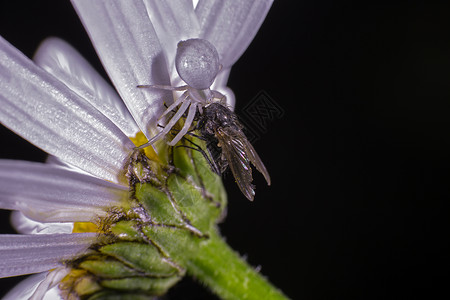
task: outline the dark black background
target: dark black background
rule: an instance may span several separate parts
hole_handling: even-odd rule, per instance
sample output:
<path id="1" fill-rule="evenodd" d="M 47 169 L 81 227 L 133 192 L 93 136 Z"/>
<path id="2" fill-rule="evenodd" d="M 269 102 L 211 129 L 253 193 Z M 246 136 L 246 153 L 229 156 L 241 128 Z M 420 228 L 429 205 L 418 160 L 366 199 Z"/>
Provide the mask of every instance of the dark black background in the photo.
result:
<path id="1" fill-rule="evenodd" d="M 263 89 L 284 111 L 283 117 L 269 122 L 266 133 L 260 134 L 255 146 L 270 172 L 274 184 L 267 188 L 261 175 L 256 175 L 257 194 L 254 202 L 250 204 L 240 193 L 231 176 L 225 178 L 230 200 L 228 218 L 220 228 L 232 247 L 247 257 L 252 266 L 262 265 L 262 272 L 292 299 L 424 299 L 443 293 L 448 296 L 448 253 L 450 154 L 450 22 L 448 4 L 418 4 L 413 2 L 347 1 L 302 1 L 290 7 L 286 1 L 276 1 L 259 33 L 244 55 L 233 68 L 229 83 L 237 98 L 237 112 Z M 76 15 L 67 1 L 3 1 L 0 5 L 0 34 L 30 57 L 42 39 L 50 35 L 58 36 L 70 42 L 102 73 L 102 67 Z M 2 127 L 1 158 L 44 161 L 45 154 Z M 187 279 L 171 291 L 168 299 L 214 299 L 201 287 Z M 2 212 L 1 233 L 11 232 L 8 222 L 8 214 Z M 0 280 L 1 290 L 8 290 L 17 278 Z"/>

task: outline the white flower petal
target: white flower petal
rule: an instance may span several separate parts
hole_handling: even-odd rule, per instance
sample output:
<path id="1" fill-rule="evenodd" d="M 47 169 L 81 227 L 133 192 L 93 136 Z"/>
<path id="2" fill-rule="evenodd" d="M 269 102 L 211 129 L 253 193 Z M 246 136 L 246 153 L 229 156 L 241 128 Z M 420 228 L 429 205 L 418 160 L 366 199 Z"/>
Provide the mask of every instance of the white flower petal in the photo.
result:
<path id="1" fill-rule="evenodd" d="M 22 212 L 18 211 L 13 211 L 11 214 L 11 223 L 14 228 L 18 233 L 25 234 L 49 234 L 64 233 L 68 234 L 73 232 L 73 223 L 43 223 L 31 220 L 25 216 Z"/>
<path id="2" fill-rule="evenodd" d="M 21 211 L 28 217 L 34 220 L 46 222 L 61 222 L 92 221 L 95 217 L 104 213 L 107 208 L 121 203 L 128 195 L 128 188 L 90 176 L 59 167 L 54 165 L 22 161 L 0 160 L 0 208 Z"/>
<path id="3" fill-rule="evenodd" d="M 48 272 L 45 272 L 30 276 L 22 281 L 18 284 L 3 297 L 2 300 L 28 300 L 32 296 L 34 292 L 40 284 L 47 276 Z M 54 298 L 57 299 L 59 298 Z"/>
<path id="4" fill-rule="evenodd" d="M 50 291 L 54 288 L 58 286 L 58 285 L 65 276 L 69 274 L 69 270 L 63 267 L 62 268 L 58 268 L 47 273 L 47 274 L 46 278 L 42 281 L 40 283 L 32 295 L 29 299 L 30 300 L 41 300 L 45 298 L 45 296 L 51 296 L 47 293 Z M 56 295 L 59 297 L 58 293 Z"/>
<path id="5" fill-rule="evenodd" d="M 200 30 L 200 26 L 191 1 L 181 0 L 147 0 L 145 3 L 147 11 L 158 37 L 167 58 L 167 65 L 170 69 L 172 85 L 176 85 L 180 84 L 178 75 L 174 66 L 177 45 L 179 41 L 197 37 Z"/>
<path id="6" fill-rule="evenodd" d="M 67 269 L 61 268 L 51 272 L 45 272 L 29 276 L 29 277 L 23 280 L 18 284 L 3 297 L 2 300 L 29 300 L 33 299 L 46 300 L 58 300 L 62 299 L 59 293 L 59 289 L 57 285 L 57 280 L 61 280 L 61 278 L 67 273 Z M 45 291 L 45 285 L 49 285 L 49 283 L 56 286 Z M 51 274 L 56 272 L 58 274 Z"/>
<path id="7" fill-rule="evenodd" d="M 50 74 L 37 66 L 30 60 L 2 38 L 0 36 L 0 122 L 7 127 L 45 151 L 98 177 L 115 182 L 126 182 L 125 177 L 120 175 L 130 151 L 134 146 L 127 136 L 107 118 L 91 105 Z"/>
<path id="8" fill-rule="evenodd" d="M 218 50 L 221 62 L 225 68 L 231 67 L 245 51 L 256 34 L 260 27 L 272 4 L 273 0 L 234 0 L 220 1 L 200 0 L 195 10 L 201 26 L 200 38 L 210 41 Z"/>
<path id="9" fill-rule="evenodd" d="M 71 0 L 92 41 L 94 46 L 105 69 L 134 118 L 144 134 L 149 138 L 153 137 L 158 131 L 156 121 L 165 109 L 163 103 L 168 100 L 172 101 L 173 97 L 170 92 L 159 89 L 148 89 L 137 88 L 137 85 L 147 84 L 170 85 L 169 76 L 163 51 L 150 20 L 143 1 L 102 0 Z"/>
<path id="10" fill-rule="evenodd" d="M 35 273 L 46 271 L 60 266 L 63 261 L 73 258 L 77 255 L 86 250 L 96 241 L 96 233 L 81 233 L 79 234 L 62 234 L 40 235 L 0 235 L 0 269 L 0 277 L 7 277 Z"/>
<path id="11" fill-rule="evenodd" d="M 48 155 L 45 161 L 46 164 L 49 164 L 57 166 L 73 171 L 84 174 L 89 176 L 93 176 L 92 175 L 69 163 L 68 163 L 53 155 Z"/>
<path id="12" fill-rule="evenodd" d="M 128 136 L 135 136 L 139 129 L 125 105 L 117 93 L 92 67 L 76 50 L 63 40 L 56 38 L 48 38 L 41 43 L 33 59 L 37 64 L 53 75 L 86 100 L 106 116 Z"/>
<path id="13" fill-rule="evenodd" d="M 38 300 L 66 300 L 62 298 L 60 294 L 60 290 L 58 285 L 57 285 L 52 288 L 46 291 L 46 292 L 42 299 L 35 299 Z M 29 300 L 33 300 L 33 298 L 29 298 L 31 299 L 26 299 Z"/>
<path id="14" fill-rule="evenodd" d="M 196 8 L 198 4 L 198 0 L 193 0 L 193 2 L 192 0 L 193 4 L 194 10 Z"/>

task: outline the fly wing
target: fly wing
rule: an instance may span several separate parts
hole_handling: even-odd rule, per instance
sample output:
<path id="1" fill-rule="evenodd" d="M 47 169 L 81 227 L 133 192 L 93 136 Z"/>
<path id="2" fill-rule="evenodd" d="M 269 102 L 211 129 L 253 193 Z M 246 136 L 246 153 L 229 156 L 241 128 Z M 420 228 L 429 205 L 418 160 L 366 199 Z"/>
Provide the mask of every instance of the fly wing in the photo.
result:
<path id="1" fill-rule="evenodd" d="M 252 171 L 249 160 L 246 152 L 245 135 L 244 139 L 238 134 L 226 132 L 220 129 L 216 132 L 216 136 L 219 142 L 219 145 L 222 149 L 222 155 L 224 155 L 233 174 L 236 182 L 243 194 L 251 201 L 253 201 L 255 193 L 252 183 Z"/>
<path id="2" fill-rule="evenodd" d="M 264 177 L 266 181 L 269 186 L 271 185 L 271 181 L 270 176 L 265 166 L 254 148 L 249 141 L 245 138 L 243 140 L 244 144 L 244 148 L 250 161 L 255 167 Z"/>

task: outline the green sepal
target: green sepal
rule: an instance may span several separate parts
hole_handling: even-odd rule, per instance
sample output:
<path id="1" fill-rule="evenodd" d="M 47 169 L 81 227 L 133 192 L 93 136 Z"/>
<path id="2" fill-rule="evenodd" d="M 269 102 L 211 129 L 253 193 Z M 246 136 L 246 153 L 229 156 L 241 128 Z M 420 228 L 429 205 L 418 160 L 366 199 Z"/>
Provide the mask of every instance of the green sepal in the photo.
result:
<path id="1" fill-rule="evenodd" d="M 138 183 L 135 187 L 135 196 L 138 200 L 143 206 L 146 210 L 153 224 L 163 224 L 168 225 L 181 226 L 185 223 L 182 218 L 179 212 L 174 208 L 173 204 L 165 192 L 161 190 L 161 187 L 157 187 L 153 185 L 148 183 L 144 184 Z"/>
<path id="2" fill-rule="evenodd" d="M 168 288 L 174 285 L 182 277 L 157 278 L 137 277 L 132 278 L 116 279 L 108 280 L 104 280 L 100 281 L 100 285 L 104 287 L 116 290 L 120 290 L 124 291 L 131 290 L 136 292 L 143 291 L 149 293 L 153 295 L 160 295 L 166 292 Z"/>
<path id="3" fill-rule="evenodd" d="M 128 267 L 121 262 L 114 260 L 108 259 L 104 257 L 98 260 L 86 260 L 80 263 L 78 267 L 88 271 L 98 277 L 107 278 L 121 278 L 129 276 L 134 276 L 140 273 Z"/>
<path id="4" fill-rule="evenodd" d="M 180 174 L 186 178 L 191 178 L 195 183 L 203 188 L 204 195 L 203 196 L 212 201 L 216 202 L 218 206 L 226 207 L 226 192 L 223 186 L 222 181 L 220 176 L 212 171 L 213 160 L 207 150 L 205 141 L 194 137 L 188 138 L 184 137 L 177 146 L 173 148 L 173 164 L 180 172 Z"/>
<path id="5" fill-rule="evenodd" d="M 132 242 L 119 242 L 103 246 L 98 250 L 104 254 L 113 257 L 118 260 L 129 266 L 129 267 L 139 271 L 146 275 L 163 277 L 161 276 L 171 276 L 178 273 L 180 269 L 175 267 L 167 258 L 163 257 L 156 247 L 152 244 L 143 244 Z"/>
<path id="6" fill-rule="evenodd" d="M 127 220 L 122 220 L 124 221 L 119 221 L 109 226 L 109 232 L 115 236 L 120 238 L 120 240 L 124 241 L 128 241 L 143 242 L 142 236 L 140 232 L 139 232 L 137 228 L 138 226 L 137 222 L 134 220 L 129 221 Z"/>
<path id="7" fill-rule="evenodd" d="M 191 255 L 195 255 L 198 249 L 199 241 L 204 239 L 207 237 L 198 237 L 189 231 L 171 227 L 153 226 L 146 226 L 142 228 L 144 234 L 160 246 L 160 250 L 168 256 L 182 265 L 184 265 L 186 261 Z"/>
<path id="8" fill-rule="evenodd" d="M 226 191 L 222 183 L 222 178 L 211 170 L 211 166 L 205 158 L 203 154 L 199 151 L 191 150 L 192 163 L 196 166 L 196 170 L 199 178 L 201 182 L 202 186 L 204 186 L 205 198 L 210 200 L 214 202 L 217 207 L 221 207 L 222 213 L 227 204 L 227 196 Z M 216 220 L 217 222 L 221 220 Z"/>
<path id="9" fill-rule="evenodd" d="M 190 155 L 191 149 L 183 146 L 185 145 L 179 145 L 173 148 L 173 165 L 176 166 L 180 174 L 185 177 L 191 177 L 196 184 L 200 183 L 198 174 L 197 174 L 195 166 L 192 162 Z"/>
<path id="10" fill-rule="evenodd" d="M 171 174 L 167 181 L 167 186 L 175 202 L 179 208 L 185 215 L 192 225 L 205 234 L 206 234 L 216 222 L 216 220 L 221 213 L 220 207 L 217 206 L 216 203 L 204 198 L 201 188 L 200 188 L 181 176 L 176 174 Z"/>
<path id="11" fill-rule="evenodd" d="M 105 290 L 93 295 L 92 295 L 87 298 L 84 299 L 89 300 L 147 300 L 154 299 L 147 294 L 145 293 L 129 292 L 125 292 L 121 293 L 115 290 Z"/>

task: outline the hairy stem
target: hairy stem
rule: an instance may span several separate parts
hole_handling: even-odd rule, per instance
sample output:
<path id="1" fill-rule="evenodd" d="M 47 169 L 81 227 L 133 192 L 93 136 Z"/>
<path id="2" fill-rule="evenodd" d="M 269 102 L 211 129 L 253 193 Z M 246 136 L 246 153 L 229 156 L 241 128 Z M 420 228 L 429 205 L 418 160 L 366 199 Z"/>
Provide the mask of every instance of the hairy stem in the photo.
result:
<path id="1" fill-rule="evenodd" d="M 282 292 L 273 286 L 270 282 L 247 263 L 233 250 L 227 245 L 217 232 L 211 232 L 210 238 L 202 243 L 196 255 L 187 262 L 187 269 L 189 274 L 205 284 L 216 294 L 223 299 L 246 299 L 250 300 L 273 299 L 288 299 Z"/>

